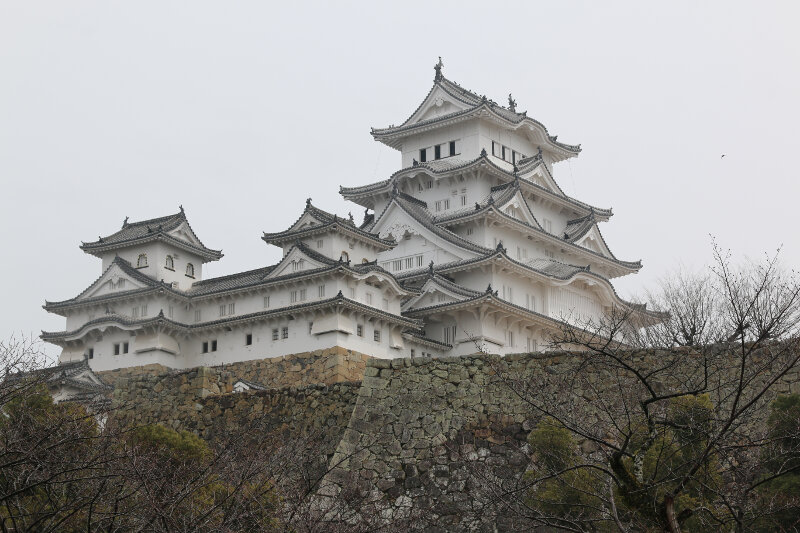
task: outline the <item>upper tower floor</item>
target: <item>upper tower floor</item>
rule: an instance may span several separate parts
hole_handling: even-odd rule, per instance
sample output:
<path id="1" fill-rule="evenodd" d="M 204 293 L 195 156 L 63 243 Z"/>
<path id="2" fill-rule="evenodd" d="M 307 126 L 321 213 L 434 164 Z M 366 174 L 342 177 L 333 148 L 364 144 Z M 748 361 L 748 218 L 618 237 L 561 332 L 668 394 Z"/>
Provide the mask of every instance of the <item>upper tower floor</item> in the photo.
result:
<path id="1" fill-rule="evenodd" d="M 127 216 L 120 230 L 106 237 L 98 237 L 98 241 L 82 243 L 81 249 L 85 252 L 102 258 L 102 272 L 106 271 L 117 256 L 124 259 L 141 273 L 155 280 L 169 283 L 181 290 L 187 290 L 197 281 L 202 280 L 202 268 L 204 263 L 220 259 L 223 255 L 221 251 L 209 249 L 201 242 L 192 229 L 181 206 L 179 213 L 167 216 L 135 222 L 129 222 Z"/>
<path id="2" fill-rule="evenodd" d="M 435 68 L 434 85 L 417 109 L 401 125 L 371 130 L 375 139 L 401 152 L 402 168 L 412 167 L 415 161 L 421 163 L 437 160 L 450 160 L 454 165 L 476 159 L 485 150 L 497 164 L 510 170 L 522 160 L 541 153 L 545 163 L 551 168 L 553 163 L 577 156 L 581 146 L 562 143 L 549 133 L 543 124 L 527 116 L 527 111 L 518 112 L 515 101 L 509 93 L 506 107 L 466 89 L 443 76 L 441 57 Z"/>

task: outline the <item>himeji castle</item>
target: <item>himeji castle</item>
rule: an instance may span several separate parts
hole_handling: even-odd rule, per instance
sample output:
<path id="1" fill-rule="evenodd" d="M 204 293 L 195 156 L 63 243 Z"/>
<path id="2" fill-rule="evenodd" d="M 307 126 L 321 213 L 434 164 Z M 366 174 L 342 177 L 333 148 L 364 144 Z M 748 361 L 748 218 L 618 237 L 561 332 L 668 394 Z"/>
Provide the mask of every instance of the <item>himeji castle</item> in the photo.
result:
<path id="1" fill-rule="evenodd" d="M 549 337 L 562 325 L 597 318 L 615 308 L 632 308 L 615 293 L 611 279 L 639 271 L 642 263 L 617 259 L 605 241 L 598 225 L 611 219 L 612 209 L 595 207 L 566 195 L 554 178 L 554 164 L 579 155 L 581 146 L 562 143 L 545 126 L 518 109 L 510 94 L 505 107 L 444 77 L 441 60 L 435 67 L 434 85 L 414 112 L 400 125 L 371 130 L 374 139 L 401 152 L 401 169 L 381 182 L 339 188 L 343 198 L 366 209 L 362 223 L 324 211 L 307 200 L 302 214 L 287 230 L 262 235 L 265 243 L 283 248 L 283 257 L 277 264 L 227 276 L 203 279 L 203 264 L 222 259 L 222 252 L 206 247 L 193 230 L 184 211 L 154 219 L 123 223 L 118 232 L 81 245 L 81 250 L 102 259 L 101 276 L 74 299 L 45 303 L 45 310 L 66 317 L 65 331 L 43 332 L 42 339 L 62 347 L 61 364 L 86 360 L 94 371 L 157 363 L 173 368 L 205 366 L 313 351 L 338 346 L 380 358 L 462 355 L 481 351 L 504 354 L 547 349 Z"/>

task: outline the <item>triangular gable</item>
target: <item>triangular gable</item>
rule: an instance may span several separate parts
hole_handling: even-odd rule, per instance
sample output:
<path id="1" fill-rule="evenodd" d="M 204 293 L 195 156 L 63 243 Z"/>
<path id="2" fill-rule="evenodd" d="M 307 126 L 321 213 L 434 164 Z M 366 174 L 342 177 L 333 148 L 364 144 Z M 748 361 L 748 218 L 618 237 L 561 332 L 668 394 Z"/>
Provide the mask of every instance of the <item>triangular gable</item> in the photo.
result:
<path id="1" fill-rule="evenodd" d="M 596 223 L 583 237 L 574 242 L 574 244 L 593 251 L 613 260 L 614 257 L 601 235 Z"/>
<path id="2" fill-rule="evenodd" d="M 204 248 L 202 243 L 193 231 L 189 225 L 188 222 L 184 221 L 179 226 L 174 229 L 169 231 L 168 235 L 199 248 Z"/>
<path id="3" fill-rule="evenodd" d="M 133 277 L 119 262 L 114 261 L 101 276 L 78 296 L 75 300 L 84 300 L 114 293 L 139 289 L 157 284 L 154 279 L 151 284 L 146 282 L 140 277 Z"/>
<path id="4" fill-rule="evenodd" d="M 383 239 L 392 238 L 400 244 L 406 235 L 417 235 L 444 253 L 437 262 L 441 263 L 449 261 L 475 258 L 481 254 L 467 249 L 437 233 L 437 232 L 450 233 L 440 227 L 435 231 L 427 227 L 411 215 L 394 200 L 383 212 L 380 218 L 369 231 L 376 233 Z M 388 254 L 385 259 L 390 257 Z M 459 237 L 453 235 L 456 239 Z"/>
<path id="5" fill-rule="evenodd" d="M 557 195 L 564 196 L 563 192 L 547 171 L 543 169 L 544 163 L 543 163 L 533 169 L 529 174 L 521 175 L 524 179 L 537 185 Z"/>
<path id="6" fill-rule="evenodd" d="M 503 212 L 533 227 L 541 228 L 541 227 L 519 189 L 515 194 L 506 201 L 496 206 Z"/>
<path id="7" fill-rule="evenodd" d="M 403 125 L 412 124 L 435 118 L 441 116 L 465 110 L 473 107 L 455 98 L 443 89 L 437 83 L 420 106 L 416 111 Z"/>
<path id="8" fill-rule="evenodd" d="M 405 312 L 409 310 L 418 308 L 429 307 L 434 305 L 447 304 L 467 299 L 469 298 L 454 291 L 438 282 L 436 278 L 429 278 L 423 285 L 421 289 L 421 293 L 407 301 L 403 306 L 402 311 Z"/>
<path id="9" fill-rule="evenodd" d="M 287 254 L 276 267 L 267 274 L 263 279 L 271 279 L 286 275 L 299 273 L 303 271 L 311 270 L 326 267 L 333 263 L 333 260 L 328 263 L 322 261 L 317 258 L 313 258 L 297 246 L 293 246 Z"/>
<path id="10" fill-rule="evenodd" d="M 294 231 L 324 224 L 330 221 L 315 215 L 314 211 L 310 210 L 306 210 L 301 217 L 286 231 L 289 232 Z"/>

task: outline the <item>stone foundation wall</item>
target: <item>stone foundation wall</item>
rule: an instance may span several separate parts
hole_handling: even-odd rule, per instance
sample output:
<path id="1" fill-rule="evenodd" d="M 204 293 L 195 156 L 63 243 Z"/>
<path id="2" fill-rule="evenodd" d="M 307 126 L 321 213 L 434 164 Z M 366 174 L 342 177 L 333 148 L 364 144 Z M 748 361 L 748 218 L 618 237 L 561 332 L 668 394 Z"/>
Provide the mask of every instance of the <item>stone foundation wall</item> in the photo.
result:
<path id="1" fill-rule="evenodd" d="M 593 391 L 614 385 L 615 380 L 601 371 L 571 385 L 569 395 L 548 389 L 542 376 L 551 375 L 572 376 L 579 360 L 566 354 L 526 354 L 522 355 L 452 357 L 437 359 L 372 359 L 368 363 L 352 416 L 331 463 L 342 463 L 327 476 L 320 493 L 321 497 L 334 495 L 345 482 L 357 481 L 362 489 L 382 495 L 389 507 L 389 516 L 403 516 L 413 511 L 420 517 L 420 529 L 427 531 L 518 531 L 512 518 L 483 507 L 492 504 L 493 497 L 486 481 L 500 477 L 504 483 L 519 479 L 528 460 L 527 435 L 541 417 L 510 385 L 509 379 L 535 384 L 532 393 L 552 397 L 552 403 L 565 405 L 572 398 L 580 398 L 575 404 L 587 418 L 597 420 L 592 412 L 595 407 Z M 800 393 L 800 369 L 796 369 L 774 388 L 773 393 Z M 658 353 L 641 354 L 643 363 L 655 366 L 662 362 Z M 499 522 L 486 523 L 485 516 L 500 516 Z M 589 452 L 588 441 L 579 443 Z"/>
<path id="2" fill-rule="evenodd" d="M 315 384 L 328 384 L 360 381 L 363 376 L 365 367 L 369 356 L 337 346 L 312 352 L 269 358 L 239 362 L 213 367 L 220 372 L 232 375 L 234 380 L 240 378 L 259 383 L 269 388 L 288 387 L 297 387 Z M 181 375 L 191 371 L 172 370 L 162 365 L 154 364 L 143 366 L 96 372 L 104 381 L 114 387 L 120 379 L 129 380 L 143 375 L 157 376 L 171 373 Z"/>

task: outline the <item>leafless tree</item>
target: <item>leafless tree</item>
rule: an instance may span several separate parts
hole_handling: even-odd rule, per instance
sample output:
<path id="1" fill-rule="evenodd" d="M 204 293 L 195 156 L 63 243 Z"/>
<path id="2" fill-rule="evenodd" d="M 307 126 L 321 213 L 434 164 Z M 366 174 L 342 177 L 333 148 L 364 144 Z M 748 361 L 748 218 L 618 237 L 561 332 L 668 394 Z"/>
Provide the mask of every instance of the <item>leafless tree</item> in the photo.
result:
<path id="1" fill-rule="evenodd" d="M 778 432 L 772 401 L 800 376 L 800 281 L 795 273 L 780 269 L 777 253 L 760 262 L 735 267 L 726 253 L 714 245 L 714 263 L 706 276 L 679 275 L 664 282 L 648 311 L 642 305 L 616 309 L 604 317 L 561 328 L 553 338 L 553 350 L 560 353 L 547 371 L 531 376 L 513 375 L 498 364 L 498 376 L 530 407 L 532 419 L 539 421 L 538 438 L 555 438 L 563 431 L 571 440 L 560 444 L 570 460 L 552 461 L 543 447 L 533 452 L 527 474 L 496 481 L 494 500 L 533 524 L 573 531 L 619 530 L 624 531 L 662 530 L 667 531 L 724 529 L 769 531 L 785 526 L 774 517 L 800 516 L 800 495 L 775 490 L 782 479 L 800 474 L 800 412 L 793 410 Z"/>

